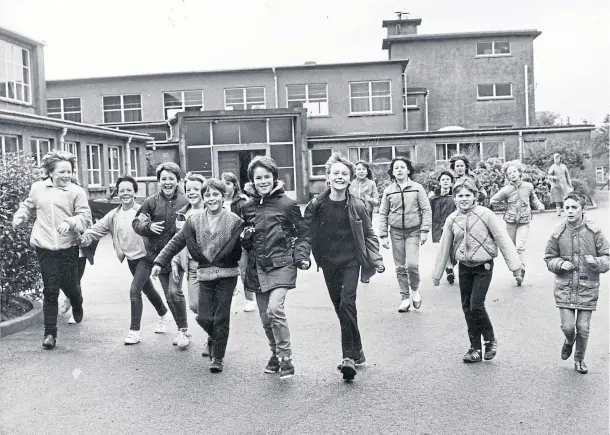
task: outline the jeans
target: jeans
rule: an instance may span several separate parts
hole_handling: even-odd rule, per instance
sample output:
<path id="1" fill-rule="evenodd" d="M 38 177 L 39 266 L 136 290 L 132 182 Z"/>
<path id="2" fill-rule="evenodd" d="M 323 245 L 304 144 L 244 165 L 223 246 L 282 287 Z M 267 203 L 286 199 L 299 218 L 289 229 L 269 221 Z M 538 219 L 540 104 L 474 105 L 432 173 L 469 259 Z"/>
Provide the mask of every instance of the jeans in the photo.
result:
<path id="1" fill-rule="evenodd" d="M 176 323 L 178 329 L 188 328 L 186 309 L 186 302 L 184 294 L 181 287 L 181 283 L 176 283 L 171 276 L 171 272 L 166 272 L 168 273 L 161 272 L 158 276 L 160 282 L 170 311 Z M 153 265 L 152 263 L 145 259 L 148 267 L 152 269 Z"/>
<path id="2" fill-rule="evenodd" d="M 188 270 L 186 271 L 187 279 L 187 294 L 189 305 L 191 311 L 196 314 L 198 313 L 199 299 L 199 282 L 197 279 L 197 275 L 198 261 L 189 258 L 188 263 Z M 182 288 L 185 272 L 180 269 L 179 276 L 179 280 L 176 284 L 172 279 L 169 286 L 176 285 Z"/>
<path id="3" fill-rule="evenodd" d="M 356 298 L 360 266 L 351 266 L 353 267 L 324 268 L 323 272 L 329 294 L 339 320 L 341 331 L 342 354 L 344 358 L 359 359 L 362 346 L 357 320 Z"/>
<path id="4" fill-rule="evenodd" d="M 245 283 L 245 277 L 248 261 L 248 254 L 246 250 L 242 248 L 242 254 L 238 263 L 242 285 Z M 254 301 L 254 292 L 247 291 L 244 287 L 244 296 L 247 301 Z"/>
<path id="5" fill-rule="evenodd" d="M 77 245 L 66 249 L 56 250 L 52 250 L 36 247 L 36 252 L 40 267 L 44 287 L 43 294 L 44 336 L 49 335 L 57 337 L 58 298 L 61 289 L 70 301 L 73 311 L 78 311 L 82 310 L 83 299 L 78 279 L 78 261 L 79 249 Z"/>
<path id="6" fill-rule="evenodd" d="M 420 241 L 420 229 L 402 229 L 390 228 L 390 238 L 392 246 L 392 252 L 402 300 L 409 299 L 410 292 L 409 288 L 414 291 L 418 290 L 420 282 L 419 268 L 418 266 Z"/>
<path id="7" fill-rule="evenodd" d="M 473 268 L 459 263 L 459 282 L 462 306 L 466 321 L 471 348 L 478 350 L 482 350 L 481 335 L 485 341 L 491 341 L 495 340 L 493 328 L 489 317 L 485 307 L 485 299 L 491 282 L 493 270 L 493 260 Z"/>
<path id="8" fill-rule="evenodd" d="M 152 284 L 150 280 L 150 275 L 151 269 L 150 264 L 143 258 L 133 260 L 126 259 L 133 278 L 130 289 L 131 317 L 130 330 L 139 331 L 143 309 L 142 296 L 142 292 L 145 294 L 157 312 L 159 316 L 164 316 L 168 310 L 165 306 L 161 297 Z"/>
<path id="9" fill-rule="evenodd" d="M 508 234 L 516 248 L 523 266 L 523 269 L 525 269 L 525 264 L 524 255 L 526 247 L 530 224 L 506 223 L 506 227 Z M 514 275 L 518 275 L 521 271 L 516 271 Z"/>
<path id="10" fill-rule="evenodd" d="M 583 361 L 587 346 L 589 334 L 591 318 L 593 311 L 589 310 L 578 310 L 567 308 L 559 308 L 561 323 L 561 328 L 566 338 L 569 343 L 575 343 L 574 361 Z"/>
<path id="11" fill-rule="evenodd" d="M 227 278 L 221 278 L 211 281 L 200 281 L 199 300 L 198 314 L 196 320 L 209 336 L 208 342 L 210 345 L 210 354 L 213 358 L 220 359 L 224 358 L 229 335 L 230 324 L 231 304 L 234 290 L 237 283 L 237 277 L 231 277 Z"/>
<path id="12" fill-rule="evenodd" d="M 262 293 L 256 293 L 256 298 L 260 316 L 266 335 L 268 339 L 271 352 L 280 358 L 291 356 L 290 335 L 287 319 L 284 308 L 285 299 L 288 289 L 286 288 L 278 288 Z"/>

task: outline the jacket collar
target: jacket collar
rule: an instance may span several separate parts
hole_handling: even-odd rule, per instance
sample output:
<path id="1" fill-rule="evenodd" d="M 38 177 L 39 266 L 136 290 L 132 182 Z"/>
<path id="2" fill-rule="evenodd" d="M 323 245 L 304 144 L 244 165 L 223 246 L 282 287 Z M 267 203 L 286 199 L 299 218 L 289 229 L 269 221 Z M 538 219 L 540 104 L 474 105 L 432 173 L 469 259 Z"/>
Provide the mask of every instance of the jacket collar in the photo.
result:
<path id="1" fill-rule="evenodd" d="M 45 179 L 44 178 L 44 182 L 45 186 L 50 187 L 52 187 L 63 190 L 68 190 L 71 183 L 64 187 L 55 186 L 53 183 L 52 179 L 49 177 Z"/>
<path id="2" fill-rule="evenodd" d="M 509 181 L 510 184 L 518 188 L 519 187 L 520 187 L 523 181 L 520 177 L 516 182 Z"/>
<path id="3" fill-rule="evenodd" d="M 254 186 L 255 185 L 251 182 L 246 183 L 244 190 L 248 195 L 261 201 L 265 198 L 270 197 L 284 193 L 284 182 L 280 180 L 276 180 L 274 186 L 269 194 L 264 197 L 260 195 Z"/>
<path id="4" fill-rule="evenodd" d="M 325 191 L 318 195 L 319 200 L 321 201 L 325 200 L 330 197 L 331 189 L 329 188 L 325 190 Z M 346 207 L 347 207 L 351 204 L 352 200 L 352 195 L 349 193 L 349 189 L 346 189 Z"/>
<path id="5" fill-rule="evenodd" d="M 141 205 L 139 204 L 134 200 L 132 207 L 131 206 L 130 210 L 136 210 L 136 211 L 140 209 L 141 207 Z M 122 204 L 119 204 L 117 208 L 115 209 L 117 212 L 120 211 L 122 208 Z"/>

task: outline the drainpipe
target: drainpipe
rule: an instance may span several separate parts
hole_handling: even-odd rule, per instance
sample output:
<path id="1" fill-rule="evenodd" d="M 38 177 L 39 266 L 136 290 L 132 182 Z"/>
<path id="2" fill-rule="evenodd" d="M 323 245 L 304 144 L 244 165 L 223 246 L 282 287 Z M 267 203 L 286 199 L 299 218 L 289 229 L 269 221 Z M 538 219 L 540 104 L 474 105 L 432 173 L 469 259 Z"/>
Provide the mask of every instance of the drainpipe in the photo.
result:
<path id="1" fill-rule="evenodd" d="M 272 67 L 272 70 L 274 78 L 274 89 L 275 103 L 275 107 L 276 109 L 279 108 L 279 97 L 278 80 L 276 71 L 275 67 Z"/>
<path id="2" fill-rule="evenodd" d="M 524 152 L 523 147 L 523 133 L 520 129 L 520 131 L 518 131 L 518 143 L 519 157 L 519 161 L 523 161 L 523 156 Z"/>
<path id="3" fill-rule="evenodd" d="M 133 137 L 129 137 L 126 142 L 126 160 L 127 164 L 126 166 L 127 170 L 127 174 L 131 176 L 131 170 L 132 172 L 131 163 L 130 145 Z"/>
<path id="4" fill-rule="evenodd" d="M 527 63 L 524 67 L 525 79 L 524 77 L 525 85 L 525 125 L 528 126 L 530 125 L 529 116 L 529 84 L 528 71 L 528 67 Z"/>
<path id="5" fill-rule="evenodd" d="M 425 118 L 425 131 L 429 131 L 429 125 L 428 106 L 428 100 L 429 92 L 427 89 L 424 96 L 425 110 L 424 116 Z"/>
<path id="6" fill-rule="evenodd" d="M 403 76 L 404 94 L 403 96 L 404 100 L 405 122 L 405 131 L 409 130 L 408 116 L 407 97 L 407 78 L 406 71 L 407 67 L 405 64 L 405 67 L 403 71 Z"/>
<path id="7" fill-rule="evenodd" d="M 65 144 L 65 138 L 68 131 L 69 130 L 65 127 L 64 127 L 60 136 L 59 143 L 60 141 L 60 147 L 62 150 L 66 148 L 64 146 Z"/>

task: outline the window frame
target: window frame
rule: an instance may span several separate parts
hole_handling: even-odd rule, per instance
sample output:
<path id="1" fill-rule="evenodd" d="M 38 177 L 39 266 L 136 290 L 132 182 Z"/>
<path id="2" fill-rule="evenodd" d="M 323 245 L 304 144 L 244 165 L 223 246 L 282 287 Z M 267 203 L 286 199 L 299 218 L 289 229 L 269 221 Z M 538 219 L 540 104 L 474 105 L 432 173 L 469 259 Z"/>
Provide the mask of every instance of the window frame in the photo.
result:
<path id="1" fill-rule="evenodd" d="M 392 148 L 392 159 L 397 156 L 396 149 L 398 147 L 411 147 L 413 151 L 411 157 L 410 155 L 410 160 L 415 161 L 417 158 L 417 144 L 404 144 L 400 145 L 394 144 L 389 145 L 376 145 L 348 147 L 348 153 L 347 158 L 354 163 L 359 160 L 364 160 L 371 165 L 387 165 L 391 162 L 387 162 L 381 163 L 372 161 L 373 149 L 378 148 Z M 357 159 L 353 161 L 350 157 L 350 150 L 357 150 Z M 362 158 L 360 150 L 367 149 L 368 151 L 368 159 Z"/>
<path id="2" fill-rule="evenodd" d="M 191 89 L 189 90 L 162 91 L 162 104 L 164 116 L 166 120 L 170 118 L 167 113 L 168 110 L 175 110 L 180 109 L 177 111 L 186 111 L 186 108 L 201 107 L 198 111 L 204 111 L 205 104 L 204 99 L 204 93 L 203 89 Z M 179 91 L 181 94 L 181 104 L 180 108 L 176 107 L 167 107 L 165 103 L 165 94 L 178 93 Z M 201 105 L 187 105 L 186 103 L 185 92 L 201 92 Z"/>
<path id="3" fill-rule="evenodd" d="M 87 176 L 88 186 L 93 187 L 100 187 L 103 185 L 102 172 L 102 163 L 101 144 L 86 144 L 87 158 Z M 93 152 L 94 147 L 97 148 L 97 154 L 99 166 L 97 169 L 93 167 L 93 161 L 92 157 L 93 155 L 92 150 Z M 99 175 L 99 183 L 92 182 L 96 178 L 92 176 L 96 171 Z"/>
<path id="4" fill-rule="evenodd" d="M 512 82 L 510 83 L 481 83 L 476 85 L 477 99 L 479 101 L 497 100 L 501 100 L 514 99 L 513 91 Z M 493 86 L 493 96 L 480 96 L 479 91 L 479 86 Z M 510 85 L 510 95 L 506 96 L 505 95 L 497 96 L 497 85 Z"/>
<path id="5" fill-rule="evenodd" d="M 122 157 L 121 155 L 122 147 L 116 145 L 112 145 L 107 147 L 108 155 L 108 183 L 111 187 L 121 176 L 121 167 Z M 117 150 L 118 167 L 116 168 L 114 167 L 112 154 L 113 150 Z M 116 172 L 116 178 L 113 176 Z"/>
<path id="6" fill-rule="evenodd" d="M 481 58 L 492 57 L 504 57 L 512 55 L 512 45 L 510 40 L 495 40 L 491 41 L 477 41 L 475 45 L 475 57 Z M 478 51 L 479 44 L 489 44 L 490 42 L 492 45 L 492 54 L 479 54 L 479 49 Z M 508 53 L 496 53 L 496 43 L 508 43 L 509 51 Z"/>
<path id="7" fill-rule="evenodd" d="M 120 94 L 118 95 L 102 95 L 102 112 L 104 124 L 111 123 L 109 124 L 115 123 L 138 122 L 143 122 L 143 111 L 142 94 Z M 140 105 L 139 109 L 129 109 L 125 109 L 125 105 L 124 100 L 125 97 L 130 97 L 133 96 L 138 96 L 140 100 Z M 121 106 L 120 109 L 105 109 L 104 98 L 112 98 L 115 97 L 119 97 Z M 140 114 L 140 118 L 139 121 L 125 121 L 125 111 L 135 111 L 139 110 Z M 106 112 L 119 112 L 121 115 L 121 121 L 106 121 Z"/>
<path id="8" fill-rule="evenodd" d="M 4 87 L 4 96 L 0 95 L 0 100 L 8 101 L 14 103 L 29 106 L 33 106 L 32 85 L 32 61 L 31 50 L 20 45 L 4 40 L 0 40 L 0 50 L 5 50 L 4 61 L 0 68 L 6 75 L 9 70 L 9 65 L 12 66 L 12 70 L 13 78 L 7 75 L 4 82 L 0 76 L 0 82 Z M 9 58 L 13 58 L 13 52 L 15 48 L 21 51 L 21 61 L 19 65 L 9 62 Z M 9 93 L 11 83 L 13 86 L 13 97 L 9 97 Z M 21 86 L 22 99 L 17 98 L 18 90 Z M 24 52 L 26 53 L 27 65 L 24 64 L 23 59 Z M 7 50 L 10 46 L 11 55 L 7 57 Z M 16 78 L 21 77 L 21 82 Z M 26 74 L 24 77 L 24 71 Z"/>
<path id="9" fill-rule="evenodd" d="M 8 134 L 0 134 L 0 154 L 2 157 L 2 163 L 5 164 L 5 157 L 7 153 L 6 148 L 6 138 L 14 138 L 16 142 L 18 152 L 23 150 L 22 146 L 20 146 L 20 139 L 19 141 L 20 136 Z"/>
<path id="10" fill-rule="evenodd" d="M 408 93 L 405 97 L 403 107 L 406 109 L 417 109 L 419 108 L 417 94 L 413 95 L 408 95 Z M 415 98 L 416 104 L 414 105 L 408 103 L 409 97 L 414 98 Z"/>
<path id="11" fill-rule="evenodd" d="M 130 147 L 129 151 L 130 171 L 129 175 L 134 178 L 138 177 L 138 157 L 139 151 L 138 153 L 138 148 L 132 148 Z M 132 162 L 132 158 L 133 156 L 133 160 Z"/>
<path id="12" fill-rule="evenodd" d="M 349 116 L 359 116 L 391 114 L 393 113 L 392 95 L 392 81 L 388 79 L 386 80 L 379 80 L 361 81 L 349 82 L 348 90 L 349 94 Z M 372 96 L 372 87 L 373 83 L 389 83 L 389 87 L 388 94 L 384 96 Z M 368 84 L 368 97 L 352 97 L 352 85 L 359 84 L 364 84 L 364 83 Z M 369 110 L 356 112 L 352 111 L 352 101 L 354 98 L 359 99 L 367 98 L 369 106 Z M 373 110 L 373 98 L 389 98 L 389 110 Z"/>
<path id="13" fill-rule="evenodd" d="M 236 110 L 233 106 L 237 105 L 232 103 L 230 108 L 227 104 L 227 91 L 242 90 L 243 105 L 243 109 L 237 109 L 238 110 L 251 110 L 266 109 L 266 88 L 263 86 L 251 86 L 247 87 L 239 87 L 225 88 L 223 93 L 224 97 L 224 110 Z M 263 89 L 263 102 L 254 104 L 255 103 L 248 103 L 247 94 L 247 89 Z M 248 104 L 259 106 L 263 106 L 264 107 L 248 108 Z"/>
<path id="14" fill-rule="evenodd" d="M 497 158 L 504 162 L 506 158 L 506 144 L 504 140 L 481 140 L 477 142 L 470 141 L 460 142 L 435 142 L 435 148 L 434 146 L 435 156 L 435 165 L 439 165 L 444 163 L 448 163 L 453 155 L 463 154 L 463 150 L 461 148 L 462 145 L 478 144 L 479 154 L 479 159 L 484 160 L 491 158 Z M 485 152 L 484 144 L 490 144 L 493 143 L 501 145 L 501 157 L 493 157 L 485 156 Z M 448 157 L 448 159 L 438 159 L 437 148 L 440 145 L 445 145 L 445 153 Z M 456 144 L 456 152 L 450 156 L 448 155 L 447 146 Z"/>
<path id="15" fill-rule="evenodd" d="M 310 149 L 309 152 L 309 178 L 312 179 L 325 179 L 326 177 L 326 173 L 322 174 L 324 175 L 314 174 L 313 171 L 314 167 L 318 168 L 320 167 L 325 168 L 325 164 L 323 165 L 313 165 L 313 152 L 316 151 L 330 151 L 330 154 L 329 159 L 332 154 L 334 150 L 331 148 L 318 148 L 316 149 Z"/>
<path id="16" fill-rule="evenodd" d="M 48 153 L 53 149 L 53 139 L 34 137 L 30 137 L 30 145 L 32 148 L 32 142 L 35 142 L 35 150 L 31 148 L 31 152 L 36 158 L 37 166 L 41 166 L 42 159 L 46 153 L 41 154 L 40 149 L 40 144 L 44 141 L 48 142 Z"/>
<path id="17" fill-rule="evenodd" d="M 303 84 L 285 84 L 286 100 L 286 107 L 289 108 L 289 102 L 302 102 L 303 104 L 302 108 L 306 108 L 308 118 L 325 117 L 330 117 L 330 112 L 328 92 L 328 83 L 307 83 Z M 313 85 L 325 85 L 325 101 L 319 98 L 315 98 L 314 101 L 311 101 L 309 87 Z M 299 98 L 289 98 L 289 87 L 296 87 L 299 86 L 305 86 L 305 99 Z M 306 107 L 306 105 L 313 104 L 318 104 L 318 108 L 320 107 L 319 104 L 325 102 L 326 113 L 322 113 L 321 109 L 318 113 L 311 113 L 309 107 Z"/>
<path id="18" fill-rule="evenodd" d="M 47 116 L 52 118 L 82 123 L 82 101 L 81 97 L 59 97 L 57 98 L 47 98 Z M 65 104 L 64 100 L 69 99 L 79 99 L 79 111 L 65 111 Z M 59 112 L 53 111 L 48 110 L 49 102 L 54 100 L 60 101 L 60 107 Z M 80 119 L 79 121 L 68 120 L 65 116 L 70 114 L 78 114 Z M 59 118 L 56 117 L 52 115 L 59 115 Z"/>

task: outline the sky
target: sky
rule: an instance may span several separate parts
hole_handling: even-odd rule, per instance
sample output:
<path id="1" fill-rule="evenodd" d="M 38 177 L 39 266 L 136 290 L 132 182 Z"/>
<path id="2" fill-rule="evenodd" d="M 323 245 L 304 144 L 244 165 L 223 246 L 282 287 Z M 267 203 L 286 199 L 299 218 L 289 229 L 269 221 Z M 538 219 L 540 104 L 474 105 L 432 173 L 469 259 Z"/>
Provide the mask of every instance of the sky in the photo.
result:
<path id="1" fill-rule="evenodd" d="M 386 60 L 388 53 L 380 48 L 386 31 L 381 26 L 382 20 L 394 19 L 396 11 L 408 12 L 410 17 L 423 19 L 418 33 L 435 33 L 527 29 L 537 29 L 543 32 L 534 42 L 534 64 L 536 91 L 536 110 L 557 112 L 574 124 L 584 120 L 599 125 L 610 108 L 610 0 L 518 0 L 504 1 L 482 0 L 369 0 L 227 0 L 223 1 L 191 0 L 0 0 L 0 25 L 45 43 L 45 67 L 47 80 L 84 77 L 301 64 L 307 61 L 326 63 Z"/>

